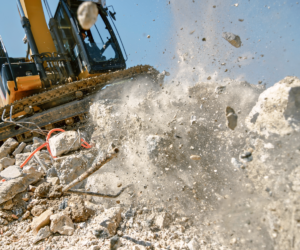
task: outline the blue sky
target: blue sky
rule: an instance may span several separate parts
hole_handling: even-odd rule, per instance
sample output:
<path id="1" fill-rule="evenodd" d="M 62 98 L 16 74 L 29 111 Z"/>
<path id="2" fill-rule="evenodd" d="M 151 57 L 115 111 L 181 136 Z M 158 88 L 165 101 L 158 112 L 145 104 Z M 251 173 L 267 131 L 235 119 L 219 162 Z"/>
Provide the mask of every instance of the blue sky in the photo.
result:
<path id="1" fill-rule="evenodd" d="M 200 0 L 154 0 L 150 1 L 142 0 L 107 0 L 108 5 L 113 5 L 117 13 L 117 26 L 129 56 L 128 67 L 140 64 L 150 64 L 161 70 L 165 69 L 171 72 L 171 76 L 175 77 L 177 73 L 184 70 L 187 75 L 195 75 L 195 81 L 202 80 L 210 76 L 215 80 L 226 78 L 246 80 L 253 84 L 262 81 L 269 86 L 289 75 L 295 75 L 300 77 L 300 5 L 297 0 Z M 3 38 L 10 56 L 16 57 L 25 55 L 26 48 L 23 44 L 22 39 L 24 35 L 17 10 L 15 1 L 6 1 L 0 8 L 0 34 Z M 224 31 L 231 32 L 240 36 L 243 44 L 242 48 L 236 49 L 221 37 Z M 53 13 L 54 13 L 58 0 L 48 0 Z M 204 36 L 208 40 L 205 42 L 201 41 Z M 147 35 L 152 36 L 148 40 Z M 238 7 L 234 6 L 238 2 Z M 243 19 L 242 23 L 239 19 Z"/>

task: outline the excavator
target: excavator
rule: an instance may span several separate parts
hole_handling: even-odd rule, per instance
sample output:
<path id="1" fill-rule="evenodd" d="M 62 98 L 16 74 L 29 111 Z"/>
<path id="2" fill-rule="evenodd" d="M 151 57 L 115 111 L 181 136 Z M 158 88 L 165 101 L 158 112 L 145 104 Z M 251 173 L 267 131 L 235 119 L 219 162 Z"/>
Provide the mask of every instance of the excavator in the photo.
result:
<path id="1" fill-rule="evenodd" d="M 48 26 L 44 13 L 42 0 L 17 0 L 17 7 L 25 36 L 24 41 L 27 45 L 26 57 L 11 58 L 1 37 L 0 38 L 0 116 L 3 120 L 0 124 L 0 142 L 3 142 L 9 138 L 14 137 L 20 142 L 29 141 L 41 131 L 47 131 L 53 128 L 64 127 L 75 129 L 86 121 L 90 105 L 94 99 L 95 95 L 109 84 L 123 83 L 144 75 L 154 80 L 158 78 L 159 72 L 149 65 L 140 65 L 126 69 L 126 52 L 115 24 L 116 14 L 112 6 L 106 7 L 106 0 L 93 0 L 98 10 L 97 22 L 88 30 L 83 29 L 78 20 L 77 11 L 80 5 L 89 1 L 79 0 L 59 0 L 54 17 L 52 14 L 48 2 L 44 0 L 44 4 L 49 16 Z"/>

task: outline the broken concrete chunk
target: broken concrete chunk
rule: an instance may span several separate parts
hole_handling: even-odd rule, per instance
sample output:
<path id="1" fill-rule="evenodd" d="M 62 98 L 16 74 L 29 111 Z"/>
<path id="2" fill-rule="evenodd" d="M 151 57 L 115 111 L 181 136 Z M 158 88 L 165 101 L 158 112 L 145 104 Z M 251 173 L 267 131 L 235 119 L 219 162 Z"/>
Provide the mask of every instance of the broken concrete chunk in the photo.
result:
<path id="1" fill-rule="evenodd" d="M 28 174 L 34 174 L 39 173 L 36 169 L 36 168 L 30 165 L 25 165 L 27 166 L 23 167 L 23 173 Z"/>
<path id="2" fill-rule="evenodd" d="M 36 188 L 35 192 L 34 192 L 36 196 L 43 198 L 49 197 L 48 196 L 49 191 L 50 193 L 51 183 L 45 182 L 43 183 Z"/>
<path id="3" fill-rule="evenodd" d="M 50 227 L 48 226 L 44 226 L 46 227 L 41 228 L 38 233 L 36 237 L 33 242 L 35 244 L 44 239 L 49 238 L 47 237 L 51 236 L 52 232 L 51 234 Z"/>
<path id="4" fill-rule="evenodd" d="M 241 40 L 239 36 L 229 32 L 223 32 L 222 37 L 226 40 L 232 45 L 237 48 L 241 47 Z"/>
<path id="5" fill-rule="evenodd" d="M 156 217 L 155 221 L 155 225 L 159 227 L 161 229 L 163 229 L 167 227 L 171 224 L 172 220 L 173 220 L 171 215 L 169 213 L 165 212 L 161 214 Z"/>
<path id="6" fill-rule="evenodd" d="M 15 150 L 13 153 L 14 156 L 16 156 L 16 155 L 21 153 L 24 149 L 26 147 L 26 143 L 22 142 Z"/>
<path id="7" fill-rule="evenodd" d="M 147 144 L 147 151 L 149 156 L 153 158 L 157 157 L 159 152 L 160 147 L 164 146 L 163 145 L 163 138 L 157 135 L 149 135 L 146 140 Z"/>
<path id="8" fill-rule="evenodd" d="M 0 159 L 4 157 L 5 157 L 13 152 L 19 144 L 15 139 L 11 138 L 10 138 L 4 142 L 4 143 L 0 148 Z"/>
<path id="9" fill-rule="evenodd" d="M 49 141 L 50 148 L 53 156 L 58 157 L 56 156 L 60 156 L 63 154 L 72 151 L 77 150 L 81 147 L 80 137 L 76 131 L 66 131 L 68 132 L 61 133 L 52 137 Z"/>
<path id="10" fill-rule="evenodd" d="M 60 183 L 60 181 L 58 177 L 53 177 L 51 178 L 47 178 L 47 182 L 51 184 L 53 186 L 61 184 Z"/>
<path id="11" fill-rule="evenodd" d="M 51 223 L 50 228 L 51 232 L 55 233 L 57 232 L 63 235 L 67 235 L 71 236 L 74 232 L 74 225 L 71 219 L 66 215 L 62 212 L 61 213 L 53 215 L 50 217 Z"/>
<path id="12" fill-rule="evenodd" d="M 104 238 L 104 236 L 111 237 L 115 235 L 118 228 L 122 219 L 121 215 L 122 209 L 118 207 L 116 207 L 106 210 L 105 211 L 105 212 L 95 218 L 95 221 L 100 224 L 101 228 L 99 231 L 101 231 L 101 234 Z"/>
<path id="13" fill-rule="evenodd" d="M 77 11 L 77 14 L 78 20 L 81 26 L 82 27 L 86 30 L 88 30 L 96 23 L 98 16 L 98 9 L 96 4 L 91 2 L 85 2 L 80 5 Z"/>
<path id="14" fill-rule="evenodd" d="M 15 165 L 21 166 L 31 153 L 20 153 L 22 154 L 17 154 L 15 158 L 16 160 Z M 33 156 L 30 160 L 25 166 L 29 165 L 36 166 L 37 166 L 36 161 L 35 163 Z"/>
<path id="15" fill-rule="evenodd" d="M 299 107 L 300 99 L 300 79 L 296 77 L 287 77 L 285 78 L 263 92 L 259 97 L 258 101 L 246 119 L 246 124 L 249 129 L 259 134 L 268 137 L 273 134 L 283 136 L 300 131 L 300 111 Z"/>
<path id="16" fill-rule="evenodd" d="M 41 214 L 47 210 L 47 207 L 42 205 L 37 205 L 33 207 L 31 211 L 31 214 L 36 217 L 40 216 Z"/>
<path id="17" fill-rule="evenodd" d="M 35 183 L 41 178 L 41 174 L 37 173 L 37 174 L 26 175 L 22 177 L 17 177 L 19 178 L 9 180 L 3 183 L 0 187 L 0 204 L 1 204 L 11 199 L 17 194 L 22 192 L 26 190 L 30 184 Z"/>
<path id="18" fill-rule="evenodd" d="M 28 146 L 24 146 L 26 147 L 24 148 L 22 153 L 30 153 L 31 151 L 31 149 L 32 145 L 26 145 Z"/>
<path id="19" fill-rule="evenodd" d="M 219 94 L 223 94 L 226 90 L 226 86 L 218 86 L 217 88 L 216 86 L 215 93 L 219 95 Z"/>
<path id="20" fill-rule="evenodd" d="M 13 208 L 14 204 L 12 199 L 10 200 L 9 200 L 3 204 L 3 209 L 6 210 L 11 210 Z"/>
<path id="21" fill-rule="evenodd" d="M 120 245 L 121 247 L 121 242 L 119 237 L 120 236 L 116 235 L 110 239 L 110 250 L 115 250 L 119 249 Z"/>
<path id="22" fill-rule="evenodd" d="M 61 185 L 54 185 L 56 186 L 52 186 L 49 192 L 48 197 L 51 198 L 60 198 L 62 196 L 63 192 L 62 193 L 63 186 Z"/>
<path id="23" fill-rule="evenodd" d="M 45 142 L 46 141 L 38 137 L 33 137 L 33 144 L 38 144 L 36 143 L 44 144 Z"/>
<path id="24" fill-rule="evenodd" d="M 84 201 L 82 197 L 72 197 L 68 202 L 68 206 L 70 207 L 72 212 L 71 213 L 72 221 L 74 221 L 76 223 L 84 222 L 88 220 L 88 219 L 91 215 L 91 211 L 88 210 L 85 206 L 85 205 Z"/>
<path id="25" fill-rule="evenodd" d="M 32 228 L 34 234 L 36 235 L 41 228 L 45 226 L 50 224 L 50 216 L 54 215 L 52 214 L 54 213 L 50 210 L 47 210 L 38 217 L 34 218 L 31 224 L 31 228 Z"/>
<path id="26" fill-rule="evenodd" d="M 15 161 L 15 159 L 7 157 L 5 157 L 1 159 L 0 162 L 0 171 L 1 171 L 10 166 L 14 165 Z"/>
<path id="27" fill-rule="evenodd" d="M 231 107 L 227 107 L 226 109 L 227 127 L 231 129 L 232 130 L 234 130 L 236 128 L 238 120 L 238 117 L 235 112 Z"/>
<path id="28" fill-rule="evenodd" d="M 64 185 L 68 184 L 74 180 L 88 169 L 87 163 L 86 162 L 81 155 L 72 155 L 70 156 L 65 158 L 60 167 L 57 171 L 58 171 L 59 176 L 61 184 Z M 78 184 L 74 187 L 76 189 L 81 188 L 84 184 L 83 182 Z"/>
<path id="29" fill-rule="evenodd" d="M 22 176 L 22 171 L 20 167 L 18 166 L 12 166 L 8 167 L 4 170 L 1 173 L 0 171 L 0 176 L 3 178 L 8 179 L 12 179 L 17 178 Z"/>
<path id="30" fill-rule="evenodd" d="M 51 178 L 58 177 L 58 175 L 57 170 L 53 167 L 51 168 L 47 171 L 47 178 Z"/>

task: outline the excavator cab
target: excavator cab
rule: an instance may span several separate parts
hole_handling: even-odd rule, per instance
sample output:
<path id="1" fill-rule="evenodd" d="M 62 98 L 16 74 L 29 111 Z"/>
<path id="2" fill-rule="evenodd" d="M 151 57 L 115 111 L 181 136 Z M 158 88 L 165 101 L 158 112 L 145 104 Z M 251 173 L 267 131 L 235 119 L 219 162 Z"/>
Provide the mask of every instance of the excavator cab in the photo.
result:
<path id="1" fill-rule="evenodd" d="M 81 2 L 79 1 L 69 1 L 69 3 L 61 0 L 57 8 L 54 18 L 58 25 L 62 42 L 68 53 L 71 58 L 71 62 L 76 75 L 83 79 L 89 75 L 96 74 L 103 72 L 112 71 L 126 68 L 124 57 L 116 36 L 114 32 L 111 24 L 108 19 L 110 14 L 107 8 L 105 8 L 100 4 L 97 5 L 99 13 L 97 21 L 93 27 L 89 30 L 84 30 L 80 25 L 77 19 L 77 10 Z M 55 42 L 55 43 L 57 47 L 57 42 Z"/>

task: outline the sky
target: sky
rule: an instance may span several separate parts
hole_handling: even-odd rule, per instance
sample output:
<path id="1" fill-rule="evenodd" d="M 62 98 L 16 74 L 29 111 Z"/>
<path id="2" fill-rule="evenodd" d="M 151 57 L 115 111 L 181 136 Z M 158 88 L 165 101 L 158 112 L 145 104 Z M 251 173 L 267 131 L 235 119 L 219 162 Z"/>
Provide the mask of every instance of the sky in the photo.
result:
<path id="1" fill-rule="evenodd" d="M 295 75 L 300 77 L 300 14 L 300 4 L 293 0 L 225 0 L 154 0 L 150 1 L 142 0 L 107 0 L 107 5 L 113 5 L 117 14 L 117 26 L 129 57 L 127 64 L 128 67 L 141 64 L 148 64 L 171 73 L 171 77 L 175 78 L 179 75 L 190 84 L 194 84 L 199 81 L 207 81 L 207 77 L 217 81 L 225 79 L 234 79 L 243 80 L 256 84 L 260 81 L 269 86 L 289 75 Z M 25 56 L 26 48 L 22 41 L 24 34 L 21 25 L 15 1 L 5 1 L 0 10 L 0 33 L 11 57 L 20 57 Z M 222 38 L 222 32 L 231 32 L 241 37 L 243 47 L 235 48 Z M 55 12 L 58 0 L 48 0 L 51 10 Z M 202 41 L 203 37 L 207 41 Z"/>

